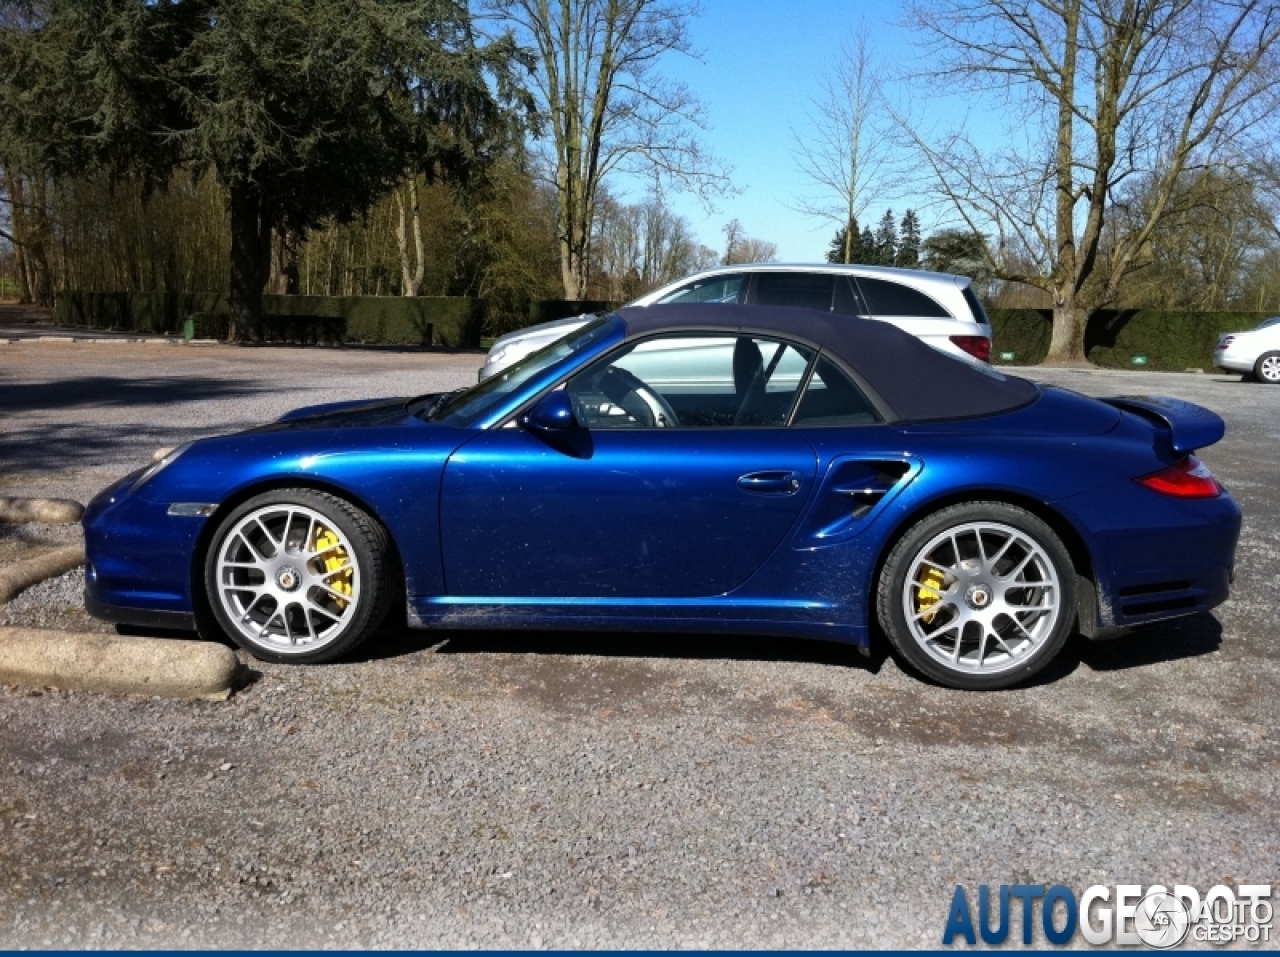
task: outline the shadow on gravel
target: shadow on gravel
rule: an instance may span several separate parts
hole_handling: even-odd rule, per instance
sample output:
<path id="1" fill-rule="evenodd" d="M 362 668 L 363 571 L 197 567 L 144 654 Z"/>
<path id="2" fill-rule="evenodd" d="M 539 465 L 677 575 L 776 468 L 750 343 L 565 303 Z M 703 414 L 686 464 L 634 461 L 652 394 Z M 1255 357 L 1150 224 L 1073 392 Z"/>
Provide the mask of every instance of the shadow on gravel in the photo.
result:
<path id="1" fill-rule="evenodd" d="M 167 424 L 152 424 L 147 421 L 106 426 L 63 423 L 29 427 L 0 432 L 0 473 L 49 473 L 112 464 L 121 464 L 121 476 L 130 468 L 147 464 L 153 451 L 160 447 L 177 445 L 203 434 L 192 430 L 182 414 L 162 417 Z M 260 420 L 241 423 L 230 423 L 203 431 L 230 432 L 263 424 Z"/>
<path id="2" fill-rule="evenodd" d="M 1113 639 L 1095 641 L 1074 633 L 1052 662 L 1032 678 L 1015 686 L 1019 689 L 1032 688 L 1055 684 L 1074 673 L 1082 664 L 1094 672 L 1118 671 L 1149 666 L 1158 663 L 1213 654 L 1221 649 L 1222 625 L 1209 613 L 1140 628 Z M 945 687 L 925 675 L 918 674 L 895 654 L 898 667 L 933 687 Z M 882 639 L 878 644 L 883 647 L 887 642 Z M 880 663 L 889 655 L 881 654 Z"/>
<path id="3" fill-rule="evenodd" d="M 787 638 L 647 633 L 416 630 L 403 626 L 385 626 L 342 661 L 350 664 L 391 660 L 436 648 L 436 653 L 449 655 L 506 654 L 545 657 L 591 656 L 611 658 L 764 661 L 804 663 L 850 668 L 877 675 L 890 656 L 885 639 L 873 640 L 871 655 L 863 655 L 855 646 L 839 643 Z M 1020 688 L 1030 688 L 1054 684 L 1075 672 L 1082 664 L 1094 672 L 1120 671 L 1216 653 L 1222 644 L 1222 626 L 1212 615 L 1204 614 L 1173 622 L 1150 626 L 1109 641 L 1093 641 L 1075 634 L 1051 664 Z M 196 633 L 120 625 L 116 629 L 122 634 L 161 638 L 196 639 Z M 936 684 L 925 676 L 916 676 L 927 684 Z M 912 674 L 912 669 L 899 661 L 899 667 Z"/>
<path id="4" fill-rule="evenodd" d="M 44 383 L 0 383 L 0 405 L 10 417 L 27 412 L 62 413 L 56 423 L 14 427 L 0 433 L 0 470 L 11 472 L 51 472 L 92 463 L 127 460 L 162 445 L 175 445 L 190 438 L 190 428 L 180 410 L 182 404 L 242 398 L 273 391 L 270 386 L 259 386 L 235 380 L 205 377 L 127 379 L 104 376 L 86 376 Z M 105 425 L 81 422 L 75 413 L 76 408 L 136 409 L 140 411 L 137 422 Z"/>
<path id="5" fill-rule="evenodd" d="M 1027 688 L 1056 683 L 1077 670 L 1082 664 L 1092 671 L 1099 672 L 1119 671 L 1150 666 L 1158 663 L 1202 656 L 1219 652 L 1222 639 L 1222 626 L 1212 615 L 1205 613 L 1191 617 L 1141 628 L 1113 639 L 1095 641 L 1078 634 L 1072 636 L 1054 661 L 1032 679 L 1018 686 Z"/>
<path id="6" fill-rule="evenodd" d="M 272 387 L 251 385 L 239 380 L 204 377 L 171 377 L 138 379 L 118 378 L 107 376 L 83 376 L 50 382 L 26 383 L 0 383 L 0 407 L 10 414 L 31 411 L 54 411 L 88 406 L 125 408 L 130 407 L 165 406 L 174 404 L 251 396 L 263 392 L 275 391 Z"/>
<path id="7" fill-rule="evenodd" d="M 1207 612 L 1198 615 L 1141 629 L 1116 639 L 1104 641 L 1078 640 L 1064 652 L 1071 655 L 1073 649 L 1078 655 L 1078 660 L 1094 671 L 1115 671 L 1147 666 L 1158 663 L 1202 656 L 1219 652 L 1222 641 L 1222 627 L 1219 621 Z"/>
<path id="8" fill-rule="evenodd" d="M 864 655 L 854 646 L 841 643 L 769 637 L 639 633 L 500 631 L 426 631 L 406 629 L 384 629 L 344 660 L 355 662 L 387 659 L 418 652 L 438 645 L 438 654 L 511 654 L 549 656 L 592 656 L 622 658 L 764 661 L 778 661 L 832 665 L 877 673 L 888 656 L 874 648 L 871 656 Z"/>

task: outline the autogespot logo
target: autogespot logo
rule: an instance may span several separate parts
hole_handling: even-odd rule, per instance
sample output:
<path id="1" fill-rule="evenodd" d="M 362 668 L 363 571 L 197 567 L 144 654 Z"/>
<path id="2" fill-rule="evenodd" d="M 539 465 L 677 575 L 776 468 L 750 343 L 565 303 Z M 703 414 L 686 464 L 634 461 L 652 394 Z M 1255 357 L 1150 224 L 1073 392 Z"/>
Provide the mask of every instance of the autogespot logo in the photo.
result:
<path id="1" fill-rule="evenodd" d="M 1142 945 L 1161 950 L 1176 947 L 1189 938 L 1199 944 L 1270 943 L 1274 911 L 1271 884 L 1216 885 L 1203 896 L 1189 885 L 1143 887 L 1139 885 L 1092 886 L 1079 895 L 1065 885 L 1022 884 L 1000 885 L 996 893 L 986 884 L 977 886 L 975 915 L 964 884 L 955 888 L 942 940 L 944 947 L 960 939 L 973 946 L 979 938 L 987 945 L 1003 945 L 1016 929 L 1023 945 L 1036 944 L 1039 930 L 1043 941 L 1056 946 L 1068 945 L 1078 934 L 1091 945 Z"/>

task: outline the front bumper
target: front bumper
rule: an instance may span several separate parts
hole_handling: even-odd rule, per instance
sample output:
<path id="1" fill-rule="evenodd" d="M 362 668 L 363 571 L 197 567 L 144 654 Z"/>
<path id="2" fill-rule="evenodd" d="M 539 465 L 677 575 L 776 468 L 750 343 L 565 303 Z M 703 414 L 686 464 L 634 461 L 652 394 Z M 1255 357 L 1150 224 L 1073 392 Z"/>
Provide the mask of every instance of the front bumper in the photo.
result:
<path id="1" fill-rule="evenodd" d="M 100 602 L 93 598 L 86 583 L 85 608 L 88 614 L 103 621 L 147 628 L 181 631 L 196 631 L 195 614 L 170 611 L 160 611 L 131 607 L 111 605 Z"/>
<path id="2" fill-rule="evenodd" d="M 88 505 L 82 520 L 85 536 L 86 560 L 86 611 L 95 616 L 112 622 L 189 630 L 193 625 L 192 579 L 195 572 L 193 562 L 197 541 L 206 519 L 196 516 L 172 516 L 167 513 L 168 506 L 130 493 L 136 473 L 105 489 Z"/>

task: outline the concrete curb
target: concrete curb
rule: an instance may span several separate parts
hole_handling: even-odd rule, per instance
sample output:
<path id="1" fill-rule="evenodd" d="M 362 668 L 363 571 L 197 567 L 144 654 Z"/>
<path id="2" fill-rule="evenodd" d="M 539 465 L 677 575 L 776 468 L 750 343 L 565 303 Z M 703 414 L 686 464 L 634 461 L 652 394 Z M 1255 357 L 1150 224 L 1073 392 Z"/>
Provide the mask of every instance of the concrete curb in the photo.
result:
<path id="1" fill-rule="evenodd" d="M 0 606 L 4 605 L 24 590 L 49 578 L 63 574 L 85 563 L 85 549 L 81 543 L 57 548 L 45 553 L 0 569 Z"/>
<path id="2" fill-rule="evenodd" d="M 0 681 L 28 686 L 223 701 L 230 696 L 240 676 L 240 664 L 231 650 L 222 645 L 202 641 L 142 638 L 21 628 L 0 627 Z"/>
<path id="3" fill-rule="evenodd" d="M 216 346 L 225 344 L 221 340 L 205 339 L 186 340 L 179 337 L 159 338 L 155 337 L 143 338 L 126 338 L 122 337 L 102 338 L 75 336 L 56 336 L 43 335 L 20 337 L 0 337 L 0 345 L 19 345 L 23 343 L 70 344 L 83 345 L 135 345 L 158 344 L 177 346 Z"/>
<path id="4" fill-rule="evenodd" d="M 84 506 L 72 500 L 10 497 L 0 497 L 0 523 L 15 524 L 35 523 L 44 524 L 74 524 L 80 521 L 84 511 Z"/>

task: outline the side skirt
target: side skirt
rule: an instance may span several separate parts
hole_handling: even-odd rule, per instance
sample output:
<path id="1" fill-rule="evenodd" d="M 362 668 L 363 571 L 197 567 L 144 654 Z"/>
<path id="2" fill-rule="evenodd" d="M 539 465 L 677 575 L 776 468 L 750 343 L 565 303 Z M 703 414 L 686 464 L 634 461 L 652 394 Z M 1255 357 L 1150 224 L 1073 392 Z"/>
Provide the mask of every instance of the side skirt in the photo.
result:
<path id="1" fill-rule="evenodd" d="M 852 644 L 868 654 L 870 645 L 867 627 L 830 620 L 832 610 L 812 603 L 794 603 L 797 607 L 770 602 L 755 607 L 722 603 L 708 604 L 705 600 L 667 601 L 641 605 L 625 600 L 580 599 L 566 600 L 477 598 L 449 597 L 410 600 L 407 609 L 408 624 L 411 628 L 476 630 L 495 629 L 652 632 L 659 631 L 711 634 L 748 634 L 821 640 Z"/>

